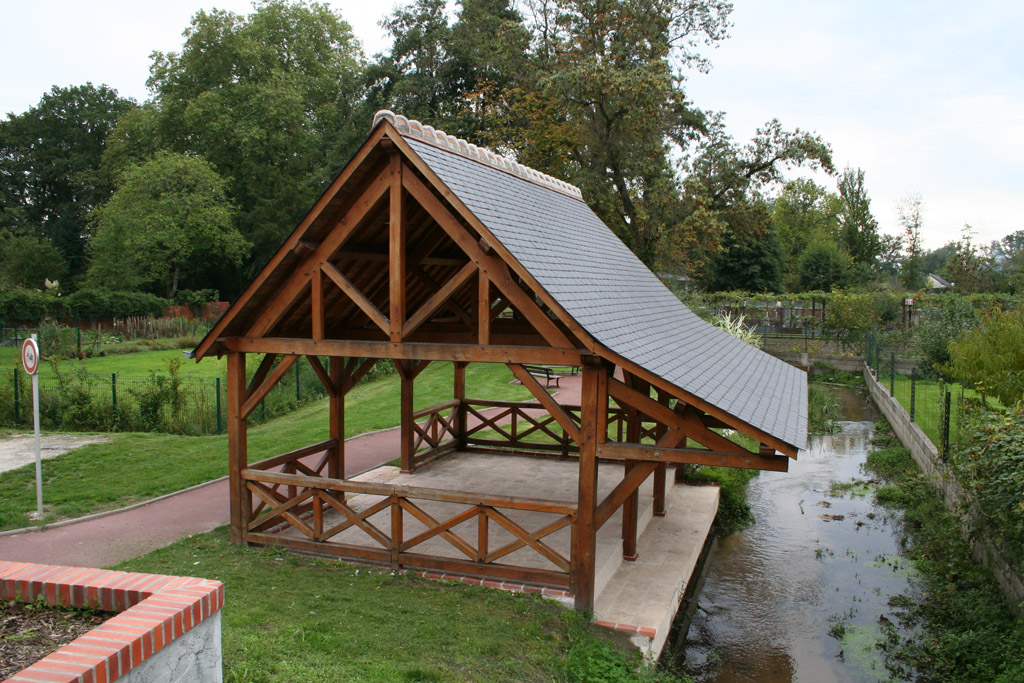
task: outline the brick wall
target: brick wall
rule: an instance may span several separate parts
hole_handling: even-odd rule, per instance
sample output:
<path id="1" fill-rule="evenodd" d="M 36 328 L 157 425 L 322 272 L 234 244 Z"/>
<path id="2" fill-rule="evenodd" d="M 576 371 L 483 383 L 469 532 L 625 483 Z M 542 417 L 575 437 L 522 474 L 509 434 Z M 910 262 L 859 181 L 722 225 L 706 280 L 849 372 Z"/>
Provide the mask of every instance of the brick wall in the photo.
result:
<path id="1" fill-rule="evenodd" d="M 22 683 L 46 681 L 70 683 L 111 683 L 125 679 L 157 653 L 171 649 L 176 641 L 206 622 L 219 621 L 219 612 L 224 602 L 224 588 L 222 583 L 199 578 L 158 575 L 62 566 L 0 561 L 0 600 L 32 602 L 41 597 L 49 605 L 93 608 L 118 613 L 100 626 L 7 680 Z M 210 676 L 196 675 L 191 681 L 220 680 L 220 643 L 217 637 L 216 669 Z"/>

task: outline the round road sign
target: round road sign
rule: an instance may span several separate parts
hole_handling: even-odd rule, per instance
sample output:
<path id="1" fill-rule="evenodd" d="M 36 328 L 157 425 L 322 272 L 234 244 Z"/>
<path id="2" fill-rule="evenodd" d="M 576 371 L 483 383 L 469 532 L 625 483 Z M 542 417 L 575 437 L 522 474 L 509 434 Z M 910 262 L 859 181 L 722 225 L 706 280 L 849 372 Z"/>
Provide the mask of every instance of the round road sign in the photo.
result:
<path id="1" fill-rule="evenodd" d="M 28 337 L 24 342 L 21 355 L 22 363 L 25 370 L 29 375 L 34 375 L 38 371 L 40 354 L 37 341 Z"/>

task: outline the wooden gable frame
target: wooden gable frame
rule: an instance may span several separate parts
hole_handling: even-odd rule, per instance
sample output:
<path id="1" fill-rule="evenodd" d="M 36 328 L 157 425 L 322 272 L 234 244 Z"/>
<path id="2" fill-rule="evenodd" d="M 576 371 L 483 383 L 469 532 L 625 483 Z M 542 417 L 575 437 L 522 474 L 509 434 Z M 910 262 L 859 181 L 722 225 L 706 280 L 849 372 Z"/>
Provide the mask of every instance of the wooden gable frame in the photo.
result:
<path id="1" fill-rule="evenodd" d="M 300 357 L 305 355 L 330 397 L 330 436 L 317 467 L 294 465 L 293 476 L 344 478 L 344 396 L 381 359 L 394 359 L 402 381 L 402 469 L 413 471 L 417 446 L 427 441 L 430 427 L 453 433 L 458 447 L 465 448 L 464 368 L 467 362 L 504 362 L 551 417 L 535 427 L 552 435 L 554 425 L 579 454 L 579 488 L 575 511 L 571 567 L 566 563 L 578 607 L 593 607 L 595 532 L 622 506 L 624 555 L 635 557 L 637 490 L 652 474 L 655 478 L 655 514 L 663 514 L 666 464 L 707 464 L 784 471 L 797 450 L 604 348 L 581 327 L 444 184 L 386 119 L 379 125 L 307 215 L 195 351 L 196 358 L 227 353 L 232 539 L 267 541 L 270 522 L 254 520 L 253 493 L 260 509 L 311 532 L 297 515 L 304 509 L 320 510 L 316 496 L 337 511 L 347 509 L 337 494 L 311 493 L 282 498 L 277 485 L 247 481 L 246 418 Z M 411 405 L 414 378 L 433 360 L 455 363 L 453 417 L 431 413 L 432 424 L 418 427 Z M 557 403 L 523 365 L 534 364 L 582 366 L 582 405 L 574 410 Z M 623 479 L 603 501 L 596 499 L 598 458 L 624 462 Z M 762 446 L 750 452 L 715 431 L 724 426 L 752 435 Z M 608 439 L 611 402 L 624 414 L 625 433 L 621 441 Z M 265 354 L 250 383 L 246 385 L 246 355 Z M 540 543 L 539 538 L 518 540 L 520 545 Z M 330 357 L 327 369 L 318 359 Z"/>

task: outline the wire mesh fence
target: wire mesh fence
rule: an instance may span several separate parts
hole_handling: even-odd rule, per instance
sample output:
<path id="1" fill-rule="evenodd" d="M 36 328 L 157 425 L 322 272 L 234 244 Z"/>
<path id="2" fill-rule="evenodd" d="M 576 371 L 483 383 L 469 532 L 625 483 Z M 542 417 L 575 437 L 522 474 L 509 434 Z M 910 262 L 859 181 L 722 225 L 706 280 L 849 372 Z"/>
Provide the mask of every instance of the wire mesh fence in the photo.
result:
<path id="1" fill-rule="evenodd" d="M 158 432 L 191 435 L 221 434 L 226 427 L 226 384 L 220 377 L 183 377 L 175 370 L 141 376 L 116 373 L 104 375 L 89 373 L 81 369 L 61 370 L 58 365 L 55 374 L 39 378 L 40 410 L 41 427 L 45 430 Z M 303 403 L 324 397 L 327 393 L 308 362 L 299 362 L 268 394 L 248 418 L 249 424 L 258 424 L 293 410 Z M 0 382 L 0 425 L 15 427 L 32 425 L 32 397 L 31 378 L 18 368 L 13 368 Z"/>
<path id="2" fill-rule="evenodd" d="M 876 332 L 868 333 L 865 352 L 865 360 L 879 381 L 904 408 L 914 422 L 918 424 L 944 458 L 948 457 L 951 446 L 960 443 L 962 438 L 961 419 L 970 401 L 985 401 L 983 397 L 970 388 L 965 388 L 961 384 L 948 382 L 928 368 L 918 363 L 916 350 L 911 346 L 890 343 Z"/>

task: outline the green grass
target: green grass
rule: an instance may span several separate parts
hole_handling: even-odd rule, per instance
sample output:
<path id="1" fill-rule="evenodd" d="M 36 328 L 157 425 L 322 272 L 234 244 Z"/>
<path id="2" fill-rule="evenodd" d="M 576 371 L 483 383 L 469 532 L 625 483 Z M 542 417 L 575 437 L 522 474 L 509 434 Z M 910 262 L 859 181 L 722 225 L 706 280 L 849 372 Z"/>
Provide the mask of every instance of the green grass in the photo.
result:
<path id="1" fill-rule="evenodd" d="M 43 463 L 44 524 L 124 506 L 227 475 L 227 435 L 194 437 L 160 434 L 114 434 L 109 442 L 85 446 Z M 250 463 L 328 438 L 328 400 L 321 400 L 248 430 L 248 454 Z M 398 425 L 400 418 L 400 382 L 396 374 L 356 386 L 346 398 L 346 438 Z M 26 514 L 35 509 L 34 464 L 0 474 L 0 531 L 32 525 Z M 497 400 L 526 400 L 530 394 L 523 386 L 511 384 L 512 374 L 503 364 L 470 364 L 466 371 L 467 396 Z M 433 363 L 415 380 L 414 406 L 417 410 L 451 400 L 453 371 L 450 363 Z"/>
<path id="2" fill-rule="evenodd" d="M 908 450 L 897 444 L 884 420 L 876 424 L 876 450 L 869 454 L 864 469 L 885 481 L 876 490 L 876 502 L 895 511 L 903 553 L 913 561 L 917 577 L 908 593 L 890 599 L 890 605 L 896 609 L 896 622 L 884 617 L 879 620 L 885 639 L 882 645 L 888 670 L 898 680 L 945 681 L 955 682 L 998 681 L 1006 683 L 1024 681 L 1024 626 L 1008 609 L 1001 591 L 988 570 L 974 561 L 970 548 L 962 538 L 960 521 L 949 512 L 933 487 L 917 467 Z"/>
<path id="3" fill-rule="evenodd" d="M 951 393 L 950 443 L 958 443 L 960 418 L 959 401 L 962 394 L 965 399 L 981 399 L 981 394 L 971 389 L 964 389 L 957 383 L 945 384 L 938 380 L 927 380 L 917 379 L 914 383 L 914 420 L 921 428 L 937 448 L 941 448 L 942 415 L 944 406 L 943 388 Z M 894 382 L 895 397 L 909 414 L 911 410 L 912 387 L 910 377 L 897 374 Z M 890 376 L 886 374 L 878 378 L 884 389 L 888 392 L 890 385 Z M 994 406 L 1000 405 L 993 399 L 987 398 L 988 404 Z"/>
<path id="4" fill-rule="evenodd" d="M 127 376 L 148 376 L 151 371 L 166 372 L 168 362 L 173 359 L 183 360 L 183 349 L 163 349 L 165 350 L 146 351 L 73 360 L 60 361 L 62 368 L 84 368 L 88 373 L 108 376 L 114 372 Z M 181 374 L 185 377 L 226 377 L 226 359 L 208 358 L 198 363 L 192 360 L 185 360 L 181 366 Z M 20 350 L 3 346 L 0 350 L 0 368 L 5 368 L 6 375 L 1 381 L 11 382 L 9 369 L 20 366 Z M 40 366 L 40 377 L 53 377 L 53 370 L 49 363 L 44 359 Z"/>
<path id="5" fill-rule="evenodd" d="M 224 582 L 227 596 L 222 616 L 225 681 L 275 681 L 624 681 L 659 680 L 656 672 L 634 673 L 639 660 L 625 637 L 587 624 L 572 612 L 529 594 L 513 594 L 460 584 L 438 582 L 264 548 L 249 548 L 228 543 L 226 527 L 185 539 L 115 567 L 120 570 L 199 576 Z"/>

